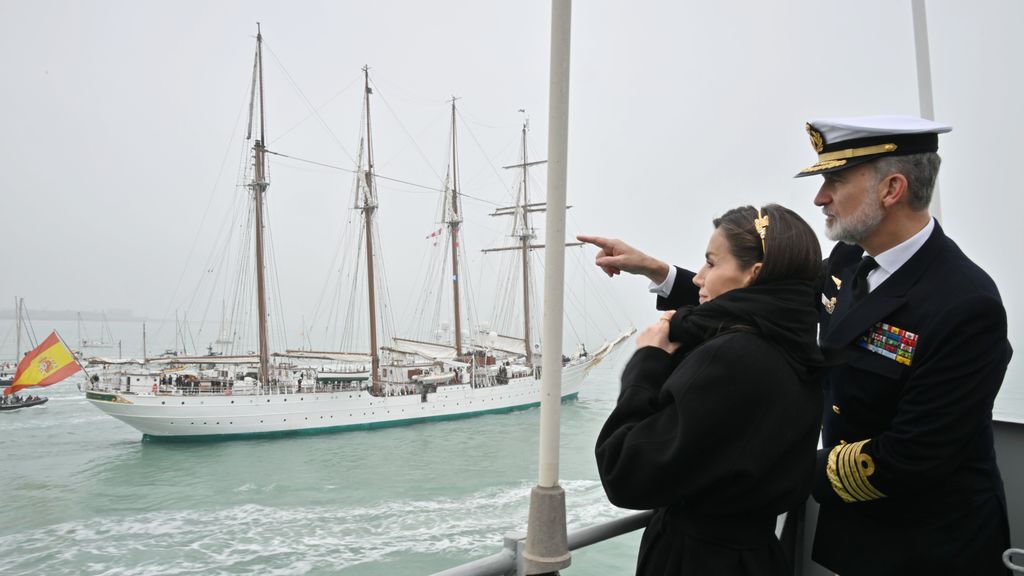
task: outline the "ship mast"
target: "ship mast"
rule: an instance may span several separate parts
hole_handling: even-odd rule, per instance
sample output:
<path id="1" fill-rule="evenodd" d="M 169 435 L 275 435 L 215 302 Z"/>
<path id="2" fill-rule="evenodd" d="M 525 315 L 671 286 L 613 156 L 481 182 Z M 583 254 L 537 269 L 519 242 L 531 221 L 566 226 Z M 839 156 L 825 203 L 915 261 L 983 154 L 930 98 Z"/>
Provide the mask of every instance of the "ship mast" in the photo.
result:
<path id="1" fill-rule="evenodd" d="M 499 208 L 491 216 L 513 216 L 519 223 L 518 227 L 514 226 L 513 235 L 519 238 L 518 246 L 483 250 L 486 252 L 516 250 L 520 252 L 522 268 L 523 290 L 523 312 L 525 361 L 528 366 L 533 367 L 534 363 L 533 346 L 531 335 L 530 310 L 530 279 L 529 256 L 532 249 L 543 247 L 531 243 L 536 236 L 529 224 L 528 216 L 530 212 L 544 210 L 544 203 L 530 205 L 528 194 L 528 167 L 541 164 L 547 161 L 539 161 L 529 162 L 526 139 L 528 128 L 528 120 L 524 120 L 522 131 L 522 163 L 502 167 L 506 169 L 522 168 L 522 174 L 521 193 L 515 206 Z"/>
<path id="2" fill-rule="evenodd" d="M 451 155 L 451 172 L 449 196 L 447 202 L 449 208 L 446 212 L 446 222 L 449 226 L 451 246 L 454 323 L 456 356 L 461 357 L 462 353 L 460 300 L 459 281 L 459 266 L 458 255 L 459 241 L 458 236 L 462 219 L 459 209 L 458 159 L 456 141 L 456 98 L 452 96 L 451 139 L 452 146 Z"/>
<path id="3" fill-rule="evenodd" d="M 522 129 L 522 167 L 523 171 L 521 217 L 522 227 L 520 235 L 523 286 L 524 320 L 524 341 L 526 356 L 526 363 L 528 367 L 533 367 L 533 352 L 531 339 L 530 318 L 530 305 L 529 290 L 530 282 L 529 269 L 529 258 L 530 242 L 534 237 L 528 222 L 528 168 L 529 164 L 527 154 L 526 136 L 529 120 L 525 120 Z"/>
<path id="4" fill-rule="evenodd" d="M 482 252 L 519 251 L 521 255 L 523 284 L 524 340 L 526 365 L 534 367 L 534 359 L 530 320 L 530 280 L 529 257 L 531 250 L 545 248 L 544 244 L 531 244 L 536 235 L 529 223 L 529 213 L 546 210 L 546 202 L 530 203 L 528 193 L 528 167 L 545 164 L 547 160 L 529 161 L 526 138 L 530 123 L 525 120 L 522 129 L 522 163 L 502 167 L 506 169 L 522 169 L 521 193 L 515 206 L 497 208 L 491 216 L 512 216 L 519 222 L 518 227 L 514 226 L 513 235 L 519 239 L 518 246 L 486 249 Z M 568 246 L 580 246 L 579 241 L 564 244 Z"/>
<path id="5" fill-rule="evenodd" d="M 256 66 L 258 74 L 260 133 L 253 146 L 255 168 L 254 179 L 250 186 L 253 192 L 255 208 L 255 239 L 259 350 L 259 368 L 260 382 L 266 387 L 270 386 L 269 369 L 269 358 L 267 328 L 267 309 L 265 285 L 263 223 L 263 208 L 264 196 L 269 184 L 266 179 L 265 116 L 262 58 L 262 36 L 258 23 Z"/>
<path id="6" fill-rule="evenodd" d="M 368 66 L 364 66 L 364 94 L 366 121 L 366 137 L 367 167 L 363 175 L 365 179 L 365 184 L 362 208 L 364 219 L 366 246 L 370 341 L 371 370 L 370 377 L 373 395 L 380 395 L 379 362 L 377 338 L 376 311 L 372 217 L 377 207 L 374 173 L 370 115 L 370 97 L 372 91 L 369 85 L 368 72 Z"/>
<path id="7" fill-rule="evenodd" d="M 20 364 L 21 356 L 21 344 L 22 322 L 22 318 L 23 298 L 16 297 L 16 343 L 16 351 L 15 362 Z"/>

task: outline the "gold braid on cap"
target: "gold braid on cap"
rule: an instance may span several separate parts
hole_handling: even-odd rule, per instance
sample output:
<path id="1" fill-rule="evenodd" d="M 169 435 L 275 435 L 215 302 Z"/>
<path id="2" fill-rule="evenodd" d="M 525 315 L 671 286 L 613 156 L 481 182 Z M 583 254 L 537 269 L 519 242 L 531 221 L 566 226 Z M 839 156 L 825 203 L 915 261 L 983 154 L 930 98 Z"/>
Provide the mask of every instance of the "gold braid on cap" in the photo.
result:
<path id="1" fill-rule="evenodd" d="M 760 208 L 758 210 L 758 217 L 754 221 L 755 228 L 761 239 L 763 253 L 766 254 L 766 246 L 765 241 L 767 228 L 769 225 L 769 219 L 767 215 L 762 216 Z"/>

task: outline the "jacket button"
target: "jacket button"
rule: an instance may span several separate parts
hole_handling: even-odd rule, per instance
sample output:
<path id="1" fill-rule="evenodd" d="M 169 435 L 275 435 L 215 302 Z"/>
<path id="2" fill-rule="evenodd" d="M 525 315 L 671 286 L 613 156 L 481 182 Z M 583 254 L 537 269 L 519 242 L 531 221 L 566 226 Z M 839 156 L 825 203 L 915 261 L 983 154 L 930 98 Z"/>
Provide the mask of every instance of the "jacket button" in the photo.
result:
<path id="1" fill-rule="evenodd" d="M 840 408 L 836 405 L 832 405 L 832 411 L 837 415 L 841 413 L 841 412 Z"/>

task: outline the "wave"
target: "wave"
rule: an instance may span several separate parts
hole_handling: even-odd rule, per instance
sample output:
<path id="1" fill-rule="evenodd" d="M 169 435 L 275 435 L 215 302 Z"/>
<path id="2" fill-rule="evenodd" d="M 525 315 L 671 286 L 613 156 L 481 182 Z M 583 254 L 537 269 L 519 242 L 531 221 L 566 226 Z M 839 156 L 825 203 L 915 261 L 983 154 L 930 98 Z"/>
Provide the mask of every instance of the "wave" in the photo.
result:
<path id="1" fill-rule="evenodd" d="M 110 575 L 189 574 L 306 574 L 328 570 L 336 572 L 344 568 L 417 554 L 470 558 L 497 553 L 506 532 L 525 531 L 531 483 L 486 488 L 461 497 L 385 500 L 364 506 L 275 507 L 249 503 L 220 509 L 168 510 L 132 515 L 99 517 L 69 522 L 0 537 L 0 548 L 8 552 L 0 558 L 0 573 L 65 575 L 90 573 Z M 570 480 L 562 483 L 569 506 L 568 524 L 571 529 L 623 515 L 607 502 L 599 482 L 592 480 Z M 258 491 L 253 483 L 234 488 L 238 491 Z"/>

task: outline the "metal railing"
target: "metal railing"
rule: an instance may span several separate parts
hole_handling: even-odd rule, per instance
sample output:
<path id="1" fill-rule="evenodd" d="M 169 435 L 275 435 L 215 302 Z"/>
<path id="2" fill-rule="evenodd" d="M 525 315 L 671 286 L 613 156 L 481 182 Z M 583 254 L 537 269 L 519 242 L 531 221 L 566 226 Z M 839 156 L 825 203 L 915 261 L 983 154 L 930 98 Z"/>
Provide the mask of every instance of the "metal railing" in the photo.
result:
<path id="1" fill-rule="evenodd" d="M 512 532 L 504 537 L 502 552 L 439 572 L 432 576 L 524 576 L 522 561 L 522 554 L 524 550 L 526 534 L 521 532 Z M 646 527 L 653 515 L 653 511 L 645 511 L 574 531 L 568 532 L 568 546 L 571 551 L 617 537 Z"/>
<path id="2" fill-rule="evenodd" d="M 1015 555 L 1024 559 L 1024 549 L 1009 548 L 1003 554 L 1002 559 L 1005 566 L 1014 573 L 1024 574 L 1024 566 L 1022 566 L 1015 564 L 1012 557 Z"/>
<path id="3" fill-rule="evenodd" d="M 1024 549 L 1019 547 L 1024 530 L 1024 491 L 1016 487 L 1024 485 L 1024 463 L 1016 456 L 1024 451 L 1024 420 L 995 419 L 993 423 L 995 434 L 995 446 L 1006 491 L 1011 536 L 1015 536 L 1011 543 L 1019 546 L 1005 551 L 1002 556 L 1003 562 L 1014 574 L 1024 574 L 1024 566 L 1018 564 L 1024 560 Z M 793 563 L 795 576 L 830 576 L 832 572 L 814 563 L 810 557 L 818 505 L 810 498 L 806 505 L 786 515 L 784 526 L 776 534 Z M 500 553 L 439 572 L 434 576 L 525 576 L 520 560 L 525 544 L 525 534 L 511 533 L 506 536 Z M 642 512 L 568 533 L 568 546 L 571 551 L 646 527 L 653 512 Z"/>

